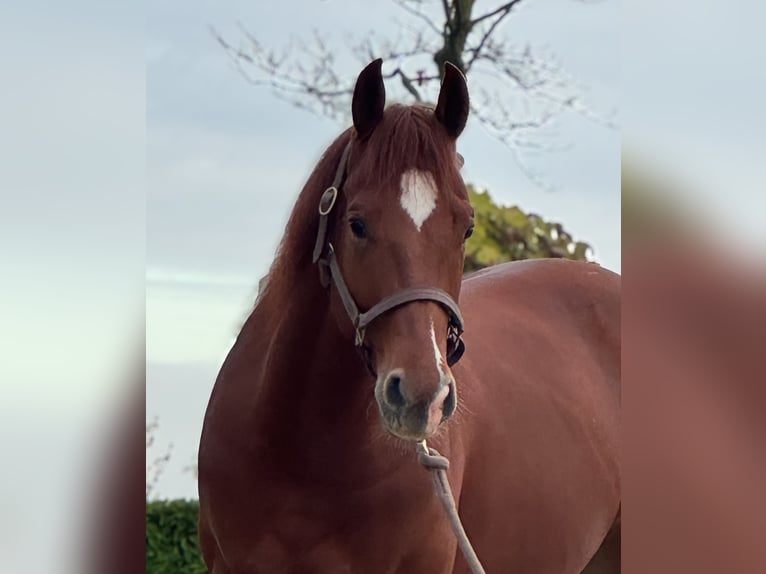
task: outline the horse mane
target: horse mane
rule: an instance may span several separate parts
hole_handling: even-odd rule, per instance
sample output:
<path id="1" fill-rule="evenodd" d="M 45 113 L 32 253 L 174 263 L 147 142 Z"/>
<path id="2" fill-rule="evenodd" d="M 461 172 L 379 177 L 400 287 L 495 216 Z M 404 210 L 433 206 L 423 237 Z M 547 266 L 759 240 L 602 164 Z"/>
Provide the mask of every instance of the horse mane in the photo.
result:
<path id="1" fill-rule="evenodd" d="M 383 118 L 370 137 L 365 142 L 353 141 L 347 174 L 353 173 L 360 186 L 374 185 L 379 188 L 399 188 L 398 181 L 404 171 L 414 168 L 431 172 L 438 187 L 444 189 L 457 178 L 461 182 L 456 160 L 454 142 L 436 121 L 432 108 L 420 105 L 393 104 L 386 109 Z M 286 228 L 268 275 L 266 291 L 277 285 L 277 292 L 293 282 L 295 270 L 304 268 L 310 264 L 318 225 L 317 209 L 321 195 L 332 183 L 344 149 L 355 134 L 353 127 L 342 132 L 324 152 L 300 193 L 287 223 Z M 362 147 L 368 151 L 363 162 L 353 162 Z"/>
<path id="2" fill-rule="evenodd" d="M 412 168 L 431 172 L 439 188 L 450 189 L 454 187 L 455 178 L 460 179 L 457 165 L 455 143 L 435 117 L 432 108 L 421 105 L 408 105 L 394 104 L 386 109 L 383 119 L 365 144 L 374 149 L 373 153 L 368 153 L 360 174 L 360 185 L 374 185 L 380 188 L 385 186 L 398 190 L 400 177 L 403 172 Z"/>

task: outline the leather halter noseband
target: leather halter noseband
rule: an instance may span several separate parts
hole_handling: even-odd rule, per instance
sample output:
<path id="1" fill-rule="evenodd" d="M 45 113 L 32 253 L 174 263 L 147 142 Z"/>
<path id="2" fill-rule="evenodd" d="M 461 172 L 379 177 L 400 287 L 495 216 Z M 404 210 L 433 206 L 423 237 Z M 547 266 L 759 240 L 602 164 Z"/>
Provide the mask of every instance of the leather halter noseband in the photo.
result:
<path id="1" fill-rule="evenodd" d="M 365 312 L 360 311 L 346 284 L 336 258 L 334 248 L 327 235 L 328 220 L 343 184 L 351 147 L 350 141 L 344 150 L 337 168 L 333 183 L 322 195 L 319 204 L 319 225 L 312 260 L 319 266 L 321 283 L 326 288 L 332 279 L 347 313 L 355 330 L 355 342 L 369 371 L 375 376 L 370 349 L 364 343 L 366 328 L 378 317 L 403 305 L 417 301 L 431 301 L 437 303 L 444 309 L 448 316 L 447 361 L 449 366 L 454 365 L 463 355 L 465 346 L 461 338 L 463 331 L 463 321 L 458 305 L 446 291 L 432 287 L 411 287 L 396 292 L 384 298 Z"/>

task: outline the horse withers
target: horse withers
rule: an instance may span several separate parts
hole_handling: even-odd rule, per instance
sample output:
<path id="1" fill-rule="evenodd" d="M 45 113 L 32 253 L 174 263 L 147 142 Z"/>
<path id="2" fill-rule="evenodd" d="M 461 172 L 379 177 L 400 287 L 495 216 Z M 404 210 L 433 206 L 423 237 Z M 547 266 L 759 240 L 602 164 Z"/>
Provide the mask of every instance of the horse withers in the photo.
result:
<path id="1" fill-rule="evenodd" d="M 329 572 L 378 573 L 455 573 L 468 571 L 427 472 L 416 461 L 414 443 L 425 438 L 450 460 L 449 477 L 465 529 L 488 572 L 571 574 L 619 570 L 619 422 L 620 400 L 619 277 L 594 264 L 559 260 L 536 260 L 495 266 L 463 279 L 464 240 L 471 234 L 473 213 L 461 175 L 456 142 L 466 123 L 469 107 L 465 78 L 448 64 L 436 107 L 393 105 L 386 108 L 380 59 L 367 66 L 357 80 L 352 103 L 353 127 L 342 133 L 324 153 L 298 198 L 262 292 L 221 369 L 208 405 L 199 452 L 200 539 L 205 560 L 212 574 Z"/>

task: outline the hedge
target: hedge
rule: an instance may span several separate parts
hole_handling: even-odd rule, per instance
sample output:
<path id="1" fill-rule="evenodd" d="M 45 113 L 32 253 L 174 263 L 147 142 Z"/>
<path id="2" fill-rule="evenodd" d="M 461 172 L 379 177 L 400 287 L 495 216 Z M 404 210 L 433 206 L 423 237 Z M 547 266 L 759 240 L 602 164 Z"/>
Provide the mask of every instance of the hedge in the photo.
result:
<path id="1" fill-rule="evenodd" d="M 202 558 L 198 542 L 197 527 L 199 504 L 197 500 L 172 500 L 168 501 L 146 501 L 146 574 L 208 574 Z"/>

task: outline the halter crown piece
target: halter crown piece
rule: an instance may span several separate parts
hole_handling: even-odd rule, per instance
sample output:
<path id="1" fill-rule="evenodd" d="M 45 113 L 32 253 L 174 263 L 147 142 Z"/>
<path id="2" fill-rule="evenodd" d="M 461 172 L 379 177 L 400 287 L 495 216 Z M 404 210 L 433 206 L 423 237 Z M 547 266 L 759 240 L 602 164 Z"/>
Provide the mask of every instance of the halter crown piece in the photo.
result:
<path id="1" fill-rule="evenodd" d="M 447 363 L 452 367 L 464 354 L 465 346 L 461 338 L 463 331 L 463 321 L 458 305 L 446 291 L 433 287 L 411 287 L 396 292 L 384 298 L 364 313 L 360 311 L 346 284 L 336 258 L 334 248 L 327 235 L 329 218 L 336 203 L 345 177 L 351 146 L 349 141 L 344 150 L 337 168 L 333 184 L 325 190 L 320 199 L 319 206 L 319 225 L 312 260 L 319 268 L 321 284 L 326 288 L 333 282 L 355 330 L 355 343 L 369 371 L 375 375 L 370 348 L 364 344 L 365 329 L 376 319 L 382 315 L 406 304 L 417 301 L 431 301 L 437 303 L 444 309 L 448 316 Z"/>

